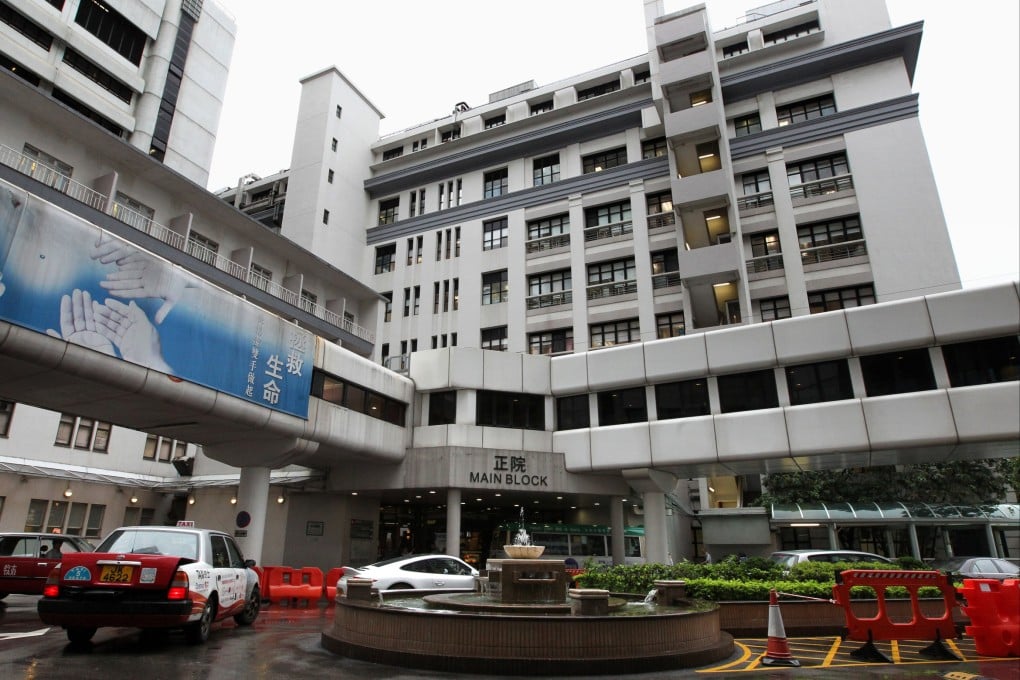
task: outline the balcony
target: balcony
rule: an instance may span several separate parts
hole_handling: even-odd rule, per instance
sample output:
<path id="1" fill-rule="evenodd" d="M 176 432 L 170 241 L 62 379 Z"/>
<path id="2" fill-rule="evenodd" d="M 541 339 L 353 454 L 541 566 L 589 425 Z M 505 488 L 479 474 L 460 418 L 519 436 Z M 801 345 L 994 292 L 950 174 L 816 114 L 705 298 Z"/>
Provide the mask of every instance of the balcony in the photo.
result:
<path id="1" fill-rule="evenodd" d="M 737 206 L 739 211 L 743 211 L 774 206 L 774 197 L 772 191 L 768 191 L 750 195 L 744 196 L 737 199 Z"/>
<path id="2" fill-rule="evenodd" d="M 794 186 L 791 186 L 790 193 L 793 200 L 809 198 L 834 194 L 840 192 L 852 190 L 854 187 L 852 175 L 844 175 L 836 177 L 822 179 Z"/>
<path id="3" fill-rule="evenodd" d="M 628 294 L 633 294 L 637 292 L 637 280 L 626 280 L 628 281 L 612 282 L 588 286 L 586 296 L 589 301 L 605 299 Z"/>
<path id="4" fill-rule="evenodd" d="M 652 276 L 652 284 L 653 290 L 658 290 L 682 286 L 682 275 L 677 271 L 658 274 Z"/>
<path id="5" fill-rule="evenodd" d="M 569 304 L 572 304 L 572 290 L 567 290 L 528 297 L 526 300 L 527 309 L 532 310 Z"/>
<path id="6" fill-rule="evenodd" d="M 784 267 L 782 254 L 770 254 L 766 255 L 754 257 L 746 261 L 746 270 L 748 274 L 759 274 L 778 271 L 782 271 Z"/>
<path id="7" fill-rule="evenodd" d="M 568 233 L 553 235 L 537 239 L 530 240 L 526 242 L 526 252 L 528 255 L 539 254 L 551 250 L 562 248 L 568 248 L 570 244 L 570 235 Z"/>
<path id="8" fill-rule="evenodd" d="M 657 213 L 647 215 L 646 223 L 649 231 L 664 229 L 675 227 L 676 223 L 676 216 L 672 211 Z"/>
<path id="9" fill-rule="evenodd" d="M 866 243 L 864 239 L 850 241 L 801 249 L 801 260 L 804 265 L 819 264 L 867 255 Z"/>
<path id="10" fill-rule="evenodd" d="M 193 241 L 188 241 L 185 236 L 118 202 L 110 201 L 108 197 L 70 178 L 7 146 L 0 145 L 0 163 L 41 182 L 73 199 L 109 215 L 118 221 L 140 232 L 147 234 L 179 251 L 184 252 L 244 282 L 250 282 L 253 277 L 259 277 L 257 273 Z M 317 304 L 306 310 L 313 315 L 366 341 L 374 343 L 374 333 Z M 299 294 L 273 282 L 262 279 L 258 288 L 295 307 L 306 308 Z M 108 203 L 111 207 L 109 213 L 105 209 Z"/>
<path id="11" fill-rule="evenodd" d="M 596 241 L 631 234 L 633 230 L 633 224 L 631 220 L 624 221 L 611 224 L 595 226 L 586 228 L 584 232 L 584 239 L 586 244 Z"/>

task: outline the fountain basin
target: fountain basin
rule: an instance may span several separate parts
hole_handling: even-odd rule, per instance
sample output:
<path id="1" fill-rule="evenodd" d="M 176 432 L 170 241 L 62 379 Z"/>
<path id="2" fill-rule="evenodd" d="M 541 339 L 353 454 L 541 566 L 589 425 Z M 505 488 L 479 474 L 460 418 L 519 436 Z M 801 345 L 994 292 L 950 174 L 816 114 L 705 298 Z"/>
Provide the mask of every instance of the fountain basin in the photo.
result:
<path id="1" fill-rule="evenodd" d="M 504 545 L 503 548 L 507 555 L 513 559 L 535 559 L 541 556 L 544 551 L 545 546 L 527 545 Z"/>
<path id="2" fill-rule="evenodd" d="M 733 637 L 720 629 L 719 606 L 712 604 L 692 612 L 676 607 L 648 609 L 653 613 L 619 616 L 573 616 L 568 613 L 517 613 L 521 606 L 505 607 L 494 602 L 485 604 L 484 610 L 469 608 L 465 610 L 394 607 L 376 601 L 339 597 L 336 604 L 332 627 L 322 633 L 322 644 L 328 650 L 344 656 L 377 663 L 448 672 L 513 675 L 616 675 L 634 672 L 635 667 L 647 671 L 694 667 L 726 659 L 733 654 Z M 447 607 L 454 601 L 440 597 L 433 605 Z"/>

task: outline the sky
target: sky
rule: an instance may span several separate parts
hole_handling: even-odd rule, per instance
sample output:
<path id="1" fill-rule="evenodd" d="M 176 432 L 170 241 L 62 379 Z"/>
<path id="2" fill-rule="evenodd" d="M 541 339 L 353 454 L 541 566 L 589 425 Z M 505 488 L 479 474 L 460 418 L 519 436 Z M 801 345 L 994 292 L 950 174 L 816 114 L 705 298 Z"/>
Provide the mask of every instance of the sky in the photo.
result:
<path id="1" fill-rule="evenodd" d="M 302 78 L 334 65 L 385 115 L 379 130 L 383 136 L 449 114 L 459 101 L 474 106 L 488 103 L 488 94 L 531 79 L 541 86 L 647 52 L 642 0 L 517 0 L 500 4 L 476 0 L 291 0 L 283 5 L 274 0 L 214 0 L 237 20 L 237 33 L 208 187 L 213 190 L 237 185 L 239 178 L 252 172 L 264 177 L 289 167 Z M 1020 4 L 1013 0 L 974 0 L 966 5 L 928 0 L 886 0 L 893 27 L 924 20 L 924 32 L 913 86 L 919 97 L 921 122 L 963 284 L 967 288 L 1020 279 L 1020 106 L 1020 50 L 1017 38 Z M 712 30 L 736 25 L 745 10 L 765 4 L 762 0 L 706 0 Z M 695 4 L 692 0 L 665 0 L 667 12 Z"/>

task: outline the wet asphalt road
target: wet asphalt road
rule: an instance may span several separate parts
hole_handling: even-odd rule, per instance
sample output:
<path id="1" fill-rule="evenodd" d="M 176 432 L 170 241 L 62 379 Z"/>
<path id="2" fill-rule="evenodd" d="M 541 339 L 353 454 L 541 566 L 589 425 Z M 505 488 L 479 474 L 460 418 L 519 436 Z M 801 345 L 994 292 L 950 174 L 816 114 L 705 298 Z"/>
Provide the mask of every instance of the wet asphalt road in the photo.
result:
<path id="1" fill-rule="evenodd" d="M 460 680 L 479 676 L 413 670 L 367 663 L 335 656 L 320 645 L 321 632 L 331 625 L 332 608 L 302 609 L 266 606 L 253 627 L 236 627 L 232 620 L 215 625 L 206 645 L 188 646 L 179 631 L 144 639 L 136 629 L 120 628 L 100 629 L 90 646 L 78 649 L 69 645 L 63 630 L 41 624 L 36 614 L 37 597 L 13 595 L 0 602 L 0 677 L 4 680 L 145 680 L 232 679 L 257 680 L 283 678 L 290 680 L 408 680 L 413 679 Z M 739 649 L 732 659 L 703 668 L 651 673 L 637 673 L 619 676 L 620 680 L 658 680 L 688 678 L 758 680 L 768 679 L 849 680 L 895 679 L 930 680 L 1020 680 L 1020 659 L 821 668 L 811 667 L 747 671 Z M 495 667 L 489 679 L 506 680 Z"/>

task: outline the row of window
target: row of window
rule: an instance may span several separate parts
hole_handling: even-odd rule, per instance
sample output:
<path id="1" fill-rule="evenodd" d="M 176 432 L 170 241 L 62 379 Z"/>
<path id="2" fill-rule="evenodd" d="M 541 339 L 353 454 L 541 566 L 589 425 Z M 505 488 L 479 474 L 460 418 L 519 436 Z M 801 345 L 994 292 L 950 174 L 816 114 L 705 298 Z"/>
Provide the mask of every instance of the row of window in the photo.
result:
<path id="1" fill-rule="evenodd" d="M 626 147 L 619 147 L 590 154 L 582 157 L 582 174 L 589 174 L 624 165 L 628 162 Z M 555 153 L 532 159 L 533 186 L 549 185 L 561 179 L 560 153 Z M 503 167 L 483 172 L 482 199 L 488 199 L 504 195 L 509 192 L 508 167 Z M 437 209 L 441 210 L 462 204 L 462 178 L 454 181 L 439 183 Z M 399 219 L 400 196 L 379 200 L 378 225 L 392 224 Z M 427 188 L 418 188 L 409 193 L 409 217 L 426 214 L 427 209 Z M 642 159 L 661 157 L 668 155 L 665 137 L 642 141 Z"/>
<path id="2" fill-rule="evenodd" d="M 828 94 L 776 107 L 778 126 L 781 127 L 831 115 L 837 113 L 833 94 Z M 762 131 L 761 117 L 759 111 L 737 117 L 733 120 L 735 136 L 740 137 L 751 135 Z"/>
<path id="3" fill-rule="evenodd" d="M 952 388 L 1020 380 L 1020 337 L 1006 337 L 945 345 L 940 348 Z M 924 348 L 859 357 L 859 361 L 867 398 L 936 389 L 930 351 Z M 847 358 L 785 367 L 784 372 L 791 406 L 795 406 L 851 399 L 855 398 Z M 476 425 L 544 430 L 544 396 L 479 390 L 477 394 Z M 716 377 L 721 414 L 780 407 L 774 369 L 765 369 Z M 711 415 L 707 377 L 654 385 L 656 420 L 662 420 Z M 646 422 L 649 418 L 646 386 L 601 391 L 594 394 L 599 426 Z M 556 431 L 591 427 L 590 394 L 555 398 Z M 456 391 L 444 391 L 429 394 L 429 426 L 456 423 Z"/>
<path id="4" fill-rule="evenodd" d="M 31 499 L 25 523 L 24 532 L 43 532 L 53 534 L 62 534 L 92 538 L 100 537 L 106 506 L 99 504 L 92 504 L 62 500 Z"/>
<path id="5" fill-rule="evenodd" d="M 404 426 L 406 404 L 353 383 L 316 369 L 313 373 L 311 395 L 328 402 L 342 406 L 353 411 L 397 425 Z"/>
<path id="6" fill-rule="evenodd" d="M 586 87 L 577 89 L 577 101 L 579 102 L 598 97 L 621 89 L 621 80 L 617 78 Z M 533 116 L 553 110 L 554 102 L 550 95 L 529 104 L 529 115 Z M 483 119 L 483 129 L 488 130 L 506 125 L 506 111 L 491 113 Z M 461 138 L 461 127 L 459 123 L 439 130 L 441 144 Z M 403 156 L 405 149 L 405 143 L 386 149 L 382 152 L 382 161 L 389 161 Z M 411 153 L 427 149 L 429 138 L 423 138 L 411 142 Z M 650 81 L 650 70 L 635 72 L 635 85 Z M 465 107 L 457 110 L 458 114 L 469 109 Z"/>

